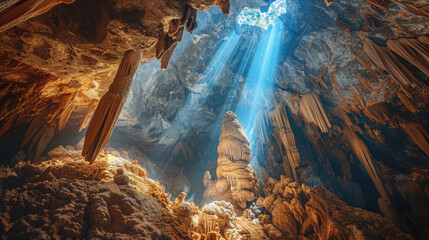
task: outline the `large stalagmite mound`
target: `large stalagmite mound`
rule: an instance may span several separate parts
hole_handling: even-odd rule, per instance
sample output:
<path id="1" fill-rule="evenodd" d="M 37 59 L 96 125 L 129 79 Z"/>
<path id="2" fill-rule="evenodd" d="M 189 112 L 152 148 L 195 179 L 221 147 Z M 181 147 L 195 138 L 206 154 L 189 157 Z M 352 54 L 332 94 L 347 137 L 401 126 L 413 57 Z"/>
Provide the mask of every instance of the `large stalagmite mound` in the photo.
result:
<path id="1" fill-rule="evenodd" d="M 246 206 L 247 202 L 256 199 L 259 189 L 255 172 L 253 170 L 250 165 L 251 157 L 251 150 L 249 146 L 249 142 L 242 128 L 239 123 L 236 115 L 231 112 L 227 112 L 223 120 L 222 132 L 219 140 L 218 151 L 218 165 L 216 170 L 217 180 L 215 181 L 211 181 L 210 173 L 206 171 L 205 181 L 204 183 L 207 188 L 204 194 L 204 198 L 208 200 L 219 199 L 223 199 L 233 203 L 237 208 L 244 209 Z"/>

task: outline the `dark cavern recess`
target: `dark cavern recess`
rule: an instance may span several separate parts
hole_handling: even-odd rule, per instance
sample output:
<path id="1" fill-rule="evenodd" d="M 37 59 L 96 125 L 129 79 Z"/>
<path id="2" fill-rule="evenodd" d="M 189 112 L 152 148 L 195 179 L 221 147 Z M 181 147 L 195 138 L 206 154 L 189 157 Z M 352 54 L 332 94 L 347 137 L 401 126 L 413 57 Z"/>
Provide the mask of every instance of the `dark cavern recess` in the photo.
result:
<path id="1" fill-rule="evenodd" d="M 429 239 L 429 2 L 425 0 L 145 0 L 138 1 L 125 0 L 2 0 L 0 7 L 0 239 L 161 239 L 181 240 L 356 239 Z"/>

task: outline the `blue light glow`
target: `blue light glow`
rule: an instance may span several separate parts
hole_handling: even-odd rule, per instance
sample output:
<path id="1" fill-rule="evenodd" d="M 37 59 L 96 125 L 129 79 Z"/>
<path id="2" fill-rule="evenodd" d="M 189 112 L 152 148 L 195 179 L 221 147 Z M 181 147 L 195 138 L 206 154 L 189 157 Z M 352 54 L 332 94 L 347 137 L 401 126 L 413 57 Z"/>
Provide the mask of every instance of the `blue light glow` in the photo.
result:
<path id="1" fill-rule="evenodd" d="M 286 0 L 277 0 L 271 4 L 267 12 L 263 12 L 259 9 L 251 9 L 246 7 L 238 14 L 237 18 L 237 22 L 241 25 L 248 25 L 257 26 L 266 30 L 272 25 L 274 25 L 277 19 L 282 15 L 286 13 Z"/>
<path id="2" fill-rule="evenodd" d="M 271 93 L 273 89 L 274 81 L 276 74 L 276 68 L 279 58 L 281 42 L 280 38 L 283 31 L 283 23 L 277 20 L 276 24 L 263 33 L 258 43 L 255 54 L 251 63 L 243 91 L 243 93 L 248 93 L 248 95 L 241 95 L 235 112 L 249 140 L 252 149 L 255 141 L 254 134 L 255 130 L 256 116 L 259 111 L 263 109 L 269 109 L 271 101 Z"/>
<path id="3" fill-rule="evenodd" d="M 173 128 L 170 128 L 170 131 L 178 131 L 179 136 L 181 130 L 188 129 L 192 125 L 195 129 L 194 123 L 199 122 L 195 119 L 206 117 L 201 115 L 202 109 L 207 107 L 210 96 L 214 93 L 214 89 L 219 85 L 222 80 L 221 74 L 225 67 L 227 62 L 231 59 L 240 39 L 240 35 L 233 31 L 227 38 L 223 40 L 222 44 L 216 52 L 206 69 L 203 75 L 206 76 L 190 88 L 190 91 L 181 107 L 176 114 L 173 123 L 172 121 Z M 168 133 L 164 136 L 175 136 Z M 162 142 L 165 139 L 161 139 Z"/>
<path id="4" fill-rule="evenodd" d="M 225 113 L 233 110 L 233 105 L 237 95 L 236 95 L 238 88 L 240 84 L 244 79 L 246 74 L 246 70 L 252 58 L 252 54 L 255 50 L 256 44 L 253 40 L 245 48 L 245 53 L 237 54 L 241 61 L 232 83 L 228 91 L 227 98 L 223 104 L 222 109 L 218 115 L 215 122 L 216 126 L 212 128 L 211 134 L 215 135 L 218 134 L 219 129 L 222 129 L 222 123 Z"/>

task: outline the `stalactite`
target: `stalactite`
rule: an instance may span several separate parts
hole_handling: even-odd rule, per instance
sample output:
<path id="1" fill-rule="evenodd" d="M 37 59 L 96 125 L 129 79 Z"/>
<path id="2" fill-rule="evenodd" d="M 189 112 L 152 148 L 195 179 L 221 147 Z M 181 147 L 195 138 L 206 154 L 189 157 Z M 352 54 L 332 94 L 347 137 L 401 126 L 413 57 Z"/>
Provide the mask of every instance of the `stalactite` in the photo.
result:
<path id="1" fill-rule="evenodd" d="M 391 119 L 392 115 L 387 106 L 385 102 L 380 102 L 367 107 L 367 108 L 364 109 L 363 113 L 368 117 L 376 122 L 384 124 L 385 123 Z"/>
<path id="2" fill-rule="evenodd" d="M 282 155 L 285 172 L 289 172 L 289 167 L 290 165 L 291 170 L 293 175 L 294 181 L 299 182 L 296 170 L 301 164 L 300 154 L 295 141 L 295 137 L 290 125 L 289 120 L 287 116 L 286 107 L 284 104 L 279 104 L 271 114 L 271 118 L 273 126 L 275 127 L 274 131 L 274 135 Z M 287 161 L 289 164 L 289 166 L 286 163 Z M 284 153 L 283 148 L 285 151 Z"/>
<path id="3" fill-rule="evenodd" d="M 43 125 L 37 132 L 32 139 L 31 143 L 28 150 L 28 155 L 30 159 L 34 162 L 37 162 L 42 153 L 43 153 L 53 137 L 55 133 L 55 126 Z"/>
<path id="4" fill-rule="evenodd" d="M 219 6 L 219 7 L 223 13 L 223 14 L 228 15 L 229 15 L 230 5 L 230 4 L 229 0 L 221 0 L 217 1 L 216 5 Z"/>
<path id="5" fill-rule="evenodd" d="M 73 101 L 70 101 L 64 108 L 60 114 L 59 113 L 58 119 L 59 117 L 58 123 L 58 127 L 57 125 L 58 131 L 62 131 L 65 127 L 71 115 L 71 114 L 75 108 L 75 103 L 74 105 Z"/>
<path id="6" fill-rule="evenodd" d="M 87 110 L 83 120 L 79 129 L 79 133 L 80 132 L 87 127 L 95 111 L 97 106 L 98 106 L 99 100 L 95 99 L 92 99 L 90 103 Z"/>
<path id="7" fill-rule="evenodd" d="M 372 8 L 377 9 L 375 10 L 382 9 L 388 11 L 389 2 L 388 1 L 390 0 L 366 0 L 367 4 L 371 6 Z"/>
<path id="8" fill-rule="evenodd" d="M 387 41 L 387 45 L 390 49 L 409 62 L 414 65 L 418 68 L 429 77 L 429 37 L 425 36 L 422 36 L 418 38 L 403 38 L 396 40 L 391 40 Z"/>
<path id="9" fill-rule="evenodd" d="M 371 65 L 362 58 L 355 52 L 351 46 L 349 46 L 349 50 L 350 49 L 352 53 L 361 64 L 363 66 L 368 70 L 372 69 L 371 68 Z"/>
<path id="10" fill-rule="evenodd" d="M 192 149 L 189 145 L 188 142 L 180 142 L 176 144 L 170 156 L 170 162 L 176 162 L 179 164 L 183 163 L 184 164 L 190 164 L 193 162 L 194 154 L 193 150 Z"/>
<path id="11" fill-rule="evenodd" d="M 187 5 L 184 13 L 182 19 L 175 19 L 171 20 L 169 27 L 168 32 L 164 33 L 159 39 L 155 47 L 156 51 L 156 56 L 161 62 L 161 69 L 166 70 L 170 59 L 176 47 L 178 42 L 182 41 L 183 32 L 185 28 L 188 32 L 192 33 L 197 26 L 197 20 L 196 22 L 197 14 L 197 10 L 188 5 Z"/>
<path id="12" fill-rule="evenodd" d="M 349 142 L 352 148 L 352 150 L 358 158 L 370 177 L 374 185 L 381 197 L 380 208 L 384 210 L 383 213 L 385 217 L 391 220 L 396 223 L 397 222 L 395 210 L 390 198 L 383 184 L 383 183 L 378 174 L 375 166 L 374 161 L 365 143 L 357 136 L 355 132 L 351 130 L 347 127 L 345 127 L 345 135 Z"/>
<path id="13" fill-rule="evenodd" d="M 185 24 L 186 30 L 187 31 L 190 33 L 192 33 L 197 27 L 197 20 L 196 22 L 197 14 L 197 10 L 192 8 L 189 9 L 191 9 L 189 17 L 184 21 L 183 20 L 183 24 Z"/>
<path id="14" fill-rule="evenodd" d="M 414 105 L 408 96 L 402 91 L 400 92 L 398 92 L 397 95 L 398 97 L 405 106 L 410 112 L 414 113 L 418 112 L 418 110 Z"/>
<path id="15" fill-rule="evenodd" d="M 418 123 L 412 122 L 410 122 L 405 124 L 404 128 L 405 132 L 409 135 L 413 142 L 428 156 L 429 156 L 429 134 L 426 130 L 424 126 Z"/>
<path id="16" fill-rule="evenodd" d="M 378 97 L 378 93 L 375 89 L 371 84 L 370 82 L 369 82 L 365 79 L 359 75 L 355 72 L 354 73 L 355 75 L 364 87 L 371 93 L 372 97 L 372 101 L 377 101 Z"/>
<path id="17" fill-rule="evenodd" d="M 24 0 L 19 2 L 15 5 L 9 8 L 5 11 L 0 13 L 0 32 L 4 31 L 21 23 L 31 18 L 35 17 L 44 13 L 48 11 L 55 6 L 62 3 L 70 4 L 75 0 Z"/>
<path id="18" fill-rule="evenodd" d="M 331 73 L 330 76 L 330 81 L 332 86 L 337 90 L 340 95 L 340 97 L 344 97 L 344 95 L 340 89 L 336 81 L 336 77 L 334 73 Z"/>
<path id="19" fill-rule="evenodd" d="M 392 52 L 386 47 L 381 47 L 375 44 L 372 40 L 368 38 L 364 38 L 364 50 L 368 55 L 372 61 L 376 64 L 376 66 L 390 73 L 393 77 L 400 85 L 404 86 L 417 81 L 415 77 L 406 67 L 402 65 Z"/>
<path id="20" fill-rule="evenodd" d="M 125 53 L 117 72 L 116 76 L 112 84 L 110 85 L 109 90 L 101 99 L 87 130 L 85 137 L 85 141 L 82 153 L 86 160 L 92 162 L 94 161 L 98 154 L 107 143 L 127 98 L 130 90 L 134 75 L 141 61 L 141 52 L 130 50 Z"/>
<path id="21" fill-rule="evenodd" d="M 349 27 L 347 23 L 342 20 L 338 18 L 337 20 L 336 18 L 336 24 L 339 26 L 344 28 L 344 32 L 345 32 L 347 36 L 351 36 L 351 32 Z"/>
<path id="22" fill-rule="evenodd" d="M 418 7 L 416 6 L 412 3 L 403 2 L 395 0 L 390 0 L 395 3 L 396 3 L 409 11 L 414 14 L 428 18 L 429 18 L 429 5 L 427 5 L 427 4 L 421 7 Z"/>
<path id="23" fill-rule="evenodd" d="M 25 146 L 34 136 L 43 125 L 45 123 L 45 119 L 42 115 L 38 115 L 33 119 L 24 136 L 21 146 L 21 148 Z"/>
<path id="24" fill-rule="evenodd" d="M 327 116 L 325 112 L 319 96 L 315 93 L 310 93 L 303 95 L 301 99 L 300 100 L 300 105 L 299 109 L 304 118 L 307 123 L 312 122 L 316 124 L 320 129 L 323 132 L 328 132 L 328 130 L 331 126 L 331 125 Z"/>
<path id="25" fill-rule="evenodd" d="M 161 63 L 161 68 L 162 70 L 166 70 L 170 59 L 174 51 L 177 46 L 177 42 L 175 42 L 169 49 L 164 52 L 162 56 L 160 61 Z"/>
<path id="26" fill-rule="evenodd" d="M 4 1 L 0 2 L 0 13 L 1 13 L 10 7 L 14 5 L 20 1 L 22 0 L 2 0 Z"/>
<path id="27" fill-rule="evenodd" d="M 376 25 L 376 21 L 373 18 L 371 13 L 367 11 L 363 11 L 361 12 L 360 13 L 361 17 L 363 18 L 370 29 L 374 31 L 376 30 L 375 23 Z"/>
<path id="28" fill-rule="evenodd" d="M 335 1 L 333 0 L 325 0 L 326 5 L 329 6 Z"/>

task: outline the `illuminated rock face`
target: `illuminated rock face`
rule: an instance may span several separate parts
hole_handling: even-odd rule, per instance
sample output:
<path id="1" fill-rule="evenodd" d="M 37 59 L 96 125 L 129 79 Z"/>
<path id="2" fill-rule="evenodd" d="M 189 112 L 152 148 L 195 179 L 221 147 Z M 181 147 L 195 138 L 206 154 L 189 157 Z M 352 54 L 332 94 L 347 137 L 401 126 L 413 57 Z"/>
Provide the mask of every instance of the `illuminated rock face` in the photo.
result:
<path id="1" fill-rule="evenodd" d="M 167 65 L 175 47 L 181 41 L 184 31 L 192 32 L 196 27 L 197 10 L 206 10 L 213 5 L 217 5 L 227 14 L 229 10 L 229 1 L 177 1 L 163 0 L 154 4 L 147 2 L 98 0 L 89 2 L 84 0 L 44 1 L 25 0 L 21 1 L 10 0 L 1 2 L 0 9 L 0 64 L 3 78 L 12 84 L 1 84 L 2 98 L 6 97 L 9 106 L 1 109 L 0 126 L 0 135 L 22 124 L 29 124 L 38 116 L 44 124 L 45 133 L 40 132 L 41 136 L 30 144 L 37 145 L 29 154 L 36 160 L 49 142 L 52 136 L 63 130 L 73 112 L 78 115 L 84 112 L 93 113 L 94 101 L 98 101 L 108 90 L 124 53 L 129 50 L 143 51 L 143 60 L 160 59 L 164 69 Z M 91 118 L 90 114 L 83 119 L 82 126 Z M 17 45 L 14 39 L 18 39 L 21 43 Z M 12 93 L 9 88 L 15 89 Z M 40 129 L 31 129 L 36 132 Z M 34 109 L 34 104 L 39 106 Z M 19 86 L 20 82 L 25 84 Z"/>
<path id="2" fill-rule="evenodd" d="M 69 146 L 65 147 L 60 146 L 50 152 L 51 160 L 40 164 L 27 164 L 22 162 L 12 169 L 3 169 L 0 173 L 0 207 L 2 227 L 0 233 L 1 237 L 7 239 L 30 239 L 51 238 L 64 239 L 68 238 L 79 239 L 92 239 L 96 238 L 105 239 L 119 238 L 142 239 L 192 239 L 190 232 L 173 213 L 170 202 L 158 183 L 146 177 L 146 170 L 138 165 L 108 152 L 103 152 L 93 164 L 88 164 L 79 153 L 79 148 Z M 187 207 L 183 207 L 182 215 L 186 215 Z"/>
<path id="3" fill-rule="evenodd" d="M 266 231 L 271 239 L 297 239 L 301 237 L 308 239 L 413 239 L 411 236 L 403 233 L 388 220 L 377 214 L 348 206 L 337 197 L 323 188 L 318 186 L 312 188 L 303 184 L 299 185 L 291 180 L 282 176 L 280 180 L 271 179 L 271 184 L 266 186 L 265 190 L 267 194 L 263 204 L 266 209 L 271 213 L 271 216 L 265 215 L 260 215 L 260 219 Z"/>
<path id="4" fill-rule="evenodd" d="M 217 181 L 211 181 L 210 173 L 206 173 L 204 183 L 207 187 L 204 196 L 205 200 L 211 200 L 222 199 L 230 202 L 240 209 L 244 209 L 248 201 L 254 200 L 258 195 L 259 187 L 255 173 L 250 166 L 251 152 L 248 140 L 234 113 L 228 112 L 224 116 L 222 131 L 219 142 L 218 151 L 218 165 L 216 171 Z"/>

